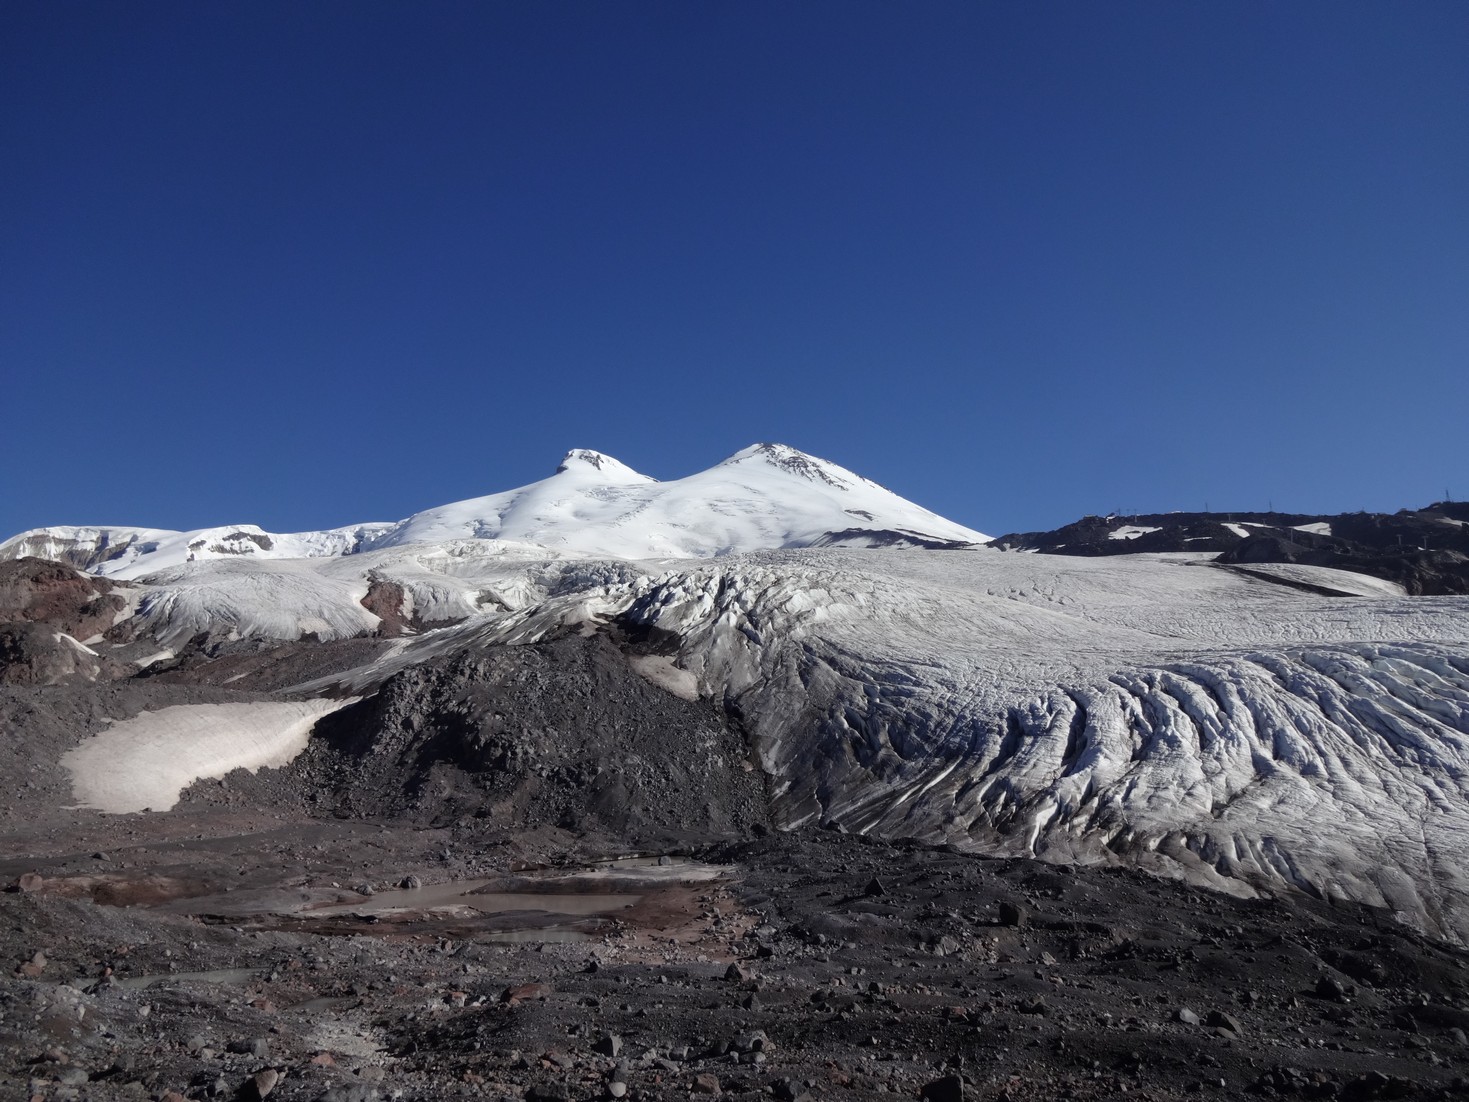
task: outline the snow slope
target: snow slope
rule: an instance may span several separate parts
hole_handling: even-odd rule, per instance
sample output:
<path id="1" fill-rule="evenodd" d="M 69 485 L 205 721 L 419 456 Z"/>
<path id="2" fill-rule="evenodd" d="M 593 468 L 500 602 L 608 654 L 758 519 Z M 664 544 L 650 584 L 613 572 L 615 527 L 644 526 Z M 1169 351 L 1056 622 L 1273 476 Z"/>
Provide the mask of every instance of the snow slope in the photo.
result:
<path id="1" fill-rule="evenodd" d="M 411 544 L 342 557 L 271 560 L 247 558 L 185 563 L 148 575 L 133 623 L 143 633 L 174 649 L 200 633 L 217 639 L 298 640 L 309 633 L 322 642 L 381 632 L 383 620 L 362 603 L 374 585 L 391 585 L 401 593 L 396 610 L 403 620 L 432 624 L 501 614 L 546 600 L 554 594 L 609 585 L 637 575 L 629 565 L 615 560 L 588 560 L 510 541 L 469 539 L 435 544 Z"/>
<path id="2" fill-rule="evenodd" d="M 0 559 L 33 556 L 58 559 L 111 578 L 133 579 L 190 562 L 338 557 L 415 543 L 471 539 L 507 540 L 543 546 L 558 552 L 627 559 L 704 557 L 743 551 L 806 546 L 825 541 L 921 545 L 982 542 L 989 537 L 944 519 L 835 464 L 778 444 L 758 444 L 742 450 L 709 470 L 662 484 L 599 452 L 571 450 L 551 477 L 518 489 L 430 509 L 393 524 L 364 524 L 331 530 L 280 535 L 247 524 L 181 532 L 126 527 L 46 528 L 23 533 L 0 544 Z"/>
<path id="3" fill-rule="evenodd" d="M 392 525 L 368 524 L 323 531 L 288 534 L 267 533 L 255 525 L 224 526 L 184 532 L 122 526 L 52 527 L 27 531 L 0 543 L 0 560 L 29 556 L 65 562 L 92 573 L 118 579 L 136 579 L 154 571 L 189 563 L 225 559 L 286 559 L 348 555 L 361 551 L 369 539 Z"/>

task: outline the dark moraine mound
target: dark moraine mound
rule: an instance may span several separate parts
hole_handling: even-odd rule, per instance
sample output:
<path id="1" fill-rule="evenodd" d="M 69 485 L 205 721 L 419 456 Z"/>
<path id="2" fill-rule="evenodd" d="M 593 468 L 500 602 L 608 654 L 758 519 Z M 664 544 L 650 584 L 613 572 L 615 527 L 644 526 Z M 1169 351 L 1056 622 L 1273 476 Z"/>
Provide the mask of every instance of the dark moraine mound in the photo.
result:
<path id="1" fill-rule="evenodd" d="M 751 763 L 743 732 L 722 707 L 708 701 L 683 699 L 650 682 L 605 634 L 524 646 L 498 647 L 416 667 L 392 677 L 375 695 L 328 718 L 318 728 L 310 750 L 286 773 L 293 783 L 305 784 L 316 800 L 351 816 L 405 815 L 417 821 L 450 821 L 469 815 L 496 829 L 546 825 L 646 839 L 715 837 L 741 833 L 766 822 L 764 776 Z"/>

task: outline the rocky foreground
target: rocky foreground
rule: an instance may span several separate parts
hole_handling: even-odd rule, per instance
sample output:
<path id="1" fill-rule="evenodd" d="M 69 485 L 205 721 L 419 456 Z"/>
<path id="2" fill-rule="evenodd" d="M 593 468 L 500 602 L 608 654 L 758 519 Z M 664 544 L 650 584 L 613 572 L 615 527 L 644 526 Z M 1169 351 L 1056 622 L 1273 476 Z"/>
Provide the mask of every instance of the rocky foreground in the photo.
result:
<path id="1" fill-rule="evenodd" d="M 888 1096 L 956 1099 L 1447 1098 L 1469 1093 L 1469 956 L 1368 909 L 1292 896 L 1246 902 L 1131 871 L 995 860 L 811 828 L 613 864 L 616 845 L 547 828 L 507 838 L 472 820 L 435 828 L 257 813 L 217 799 L 163 815 L 61 819 L 9 829 L 0 872 L 12 888 L 0 897 L 0 1091 L 5 1098 L 338 1100 L 476 1098 L 583 1099 L 716 1097 L 853 1100 Z M 486 910 L 445 898 L 443 884 L 475 887 Z"/>

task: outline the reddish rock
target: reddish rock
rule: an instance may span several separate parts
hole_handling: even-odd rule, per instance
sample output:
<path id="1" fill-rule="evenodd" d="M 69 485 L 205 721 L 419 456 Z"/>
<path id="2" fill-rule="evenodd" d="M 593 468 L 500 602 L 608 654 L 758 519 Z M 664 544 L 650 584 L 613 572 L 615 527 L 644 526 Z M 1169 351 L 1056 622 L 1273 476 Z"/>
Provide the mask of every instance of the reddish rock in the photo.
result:
<path id="1" fill-rule="evenodd" d="M 274 1090 L 281 1078 L 280 1073 L 273 1069 L 266 1068 L 253 1077 L 252 1084 L 256 1097 L 263 1100 Z"/>
<path id="2" fill-rule="evenodd" d="M 500 1001 L 507 1004 L 514 1005 L 524 1001 L 547 998 L 552 991 L 552 987 L 548 984 L 538 983 L 529 983 L 506 988 L 501 994 Z"/>
<path id="3" fill-rule="evenodd" d="M 401 635 L 410 621 L 404 614 L 404 592 L 401 585 L 371 576 L 367 593 L 360 599 L 361 606 L 381 620 L 377 633 L 381 637 L 393 637 Z"/>
<path id="4" fill-rule="evenodd" d="M 0 562 L 0 622 L 43 624 L 81 640 L 107 632 L 127 602 L 114 592 L 116 583 L 83 573 L 65 564 L 37 558 L 23 558 Z"/>

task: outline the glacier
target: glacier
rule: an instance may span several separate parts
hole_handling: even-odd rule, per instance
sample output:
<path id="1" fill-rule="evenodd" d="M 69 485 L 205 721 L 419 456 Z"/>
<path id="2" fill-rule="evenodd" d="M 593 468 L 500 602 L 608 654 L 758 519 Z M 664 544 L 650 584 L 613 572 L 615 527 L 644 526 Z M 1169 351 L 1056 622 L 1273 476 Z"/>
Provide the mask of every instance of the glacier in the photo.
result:
<path id="1" fill-rule="evenodd" d="M 784 825 L 820 820 L 854 830 L 1057 861 L 1123 861 L 1239 893 L 1290 888 L 1389 908 L 1430 929 L 1469 935 L 1463 861 L 1469 841 L 1469 656 L 1469 603 L 1461 599 L 1323 598 L 1177 556 L 1106 562 L 976 553 L 728 564 L 661 579 L 631 605 L 627 616 L 681 639 L 677 663 L 695 671 L 705 692 L 725 693 L 751 725 Z"/>

